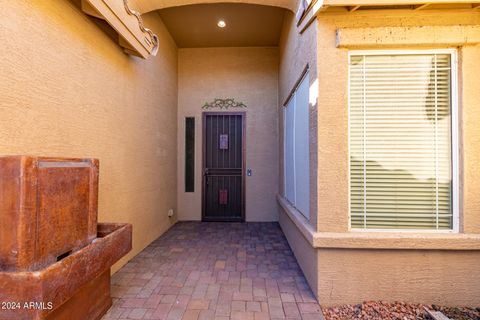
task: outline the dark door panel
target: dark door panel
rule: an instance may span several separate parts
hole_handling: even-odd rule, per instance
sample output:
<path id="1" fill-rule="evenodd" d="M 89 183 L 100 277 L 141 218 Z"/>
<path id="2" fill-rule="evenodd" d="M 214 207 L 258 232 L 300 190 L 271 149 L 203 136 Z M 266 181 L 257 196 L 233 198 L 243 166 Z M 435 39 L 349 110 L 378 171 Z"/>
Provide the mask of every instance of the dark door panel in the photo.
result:
<path id="1" fill-rule="evenodd" d="M 203 208 L 202 219 L 205 221 L 244 221 L 245 195 L 244 163 L 245 151 L 245 113 L 204 113 L 203 134 Z"/>

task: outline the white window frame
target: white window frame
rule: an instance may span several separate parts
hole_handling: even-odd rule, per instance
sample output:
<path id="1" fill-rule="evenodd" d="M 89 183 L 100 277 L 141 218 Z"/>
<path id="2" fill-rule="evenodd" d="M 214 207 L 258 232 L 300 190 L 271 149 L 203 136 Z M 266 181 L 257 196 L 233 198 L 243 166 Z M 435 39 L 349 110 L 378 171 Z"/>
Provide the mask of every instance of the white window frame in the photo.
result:
<path id="1" fill-rule="evenodd" d="M 295 98 L 295 93 L 298 87 L 295 87 L 295 90 L 292 95 L 283 108 L 283 141 L 283 171 L 284 175 L 283 180 L 284 192 L 283 196 L 291 205 L 295 207 L 287 197 L 287 167 L 285 159 L 286 157 L 287 141 L 286 137 L 287 117 L 287 107 L 290 102 Z M 295 155 L 293 158 L 293 169 L 294 167 L 293 177 L 294 185 L 296 180 L 295 161 Z M 295 141 L 295 130 L 293 130 L 293 141 Z M 295 191 L 293 202 L 296 202 L 296 193 Z M 293 114 L 293 120 L 295 123 L 295 111 Z M 295 186 L 294 189 L 296 191 Z"/>
<path id="2" fill-rule="evenodd" d="M 413 233 L 459 233 L 460 229 L 459 196 L 459 129 L 458 106 L 458 49 L 450 48 L 445 49 L 407 50 L 352 50 L 348 52 L 348 81 L 347 86 L 348 98 L 348 139 L 349 143 L 348 162 L 348 170 L 349 174 L 348 183 L 348 210 L 349 224 L 348 228 L 350 232 L 362 232 Z M 448 230 L 410 229 L 360 229 L 352 228 L 351 223 L 351 198 L 350 187 L 351 182 L 350 173 L 350 97 L 350 77 L 351 73 L 350 66 L 351 56 L 364 55 L 414 55 L 416 54 L 449 54 L 451 58 L 451 117 L 452 175 L 452 229 Z"/>
<path id="3" fill-rule="evenodd" d="M 286 199 L 288 203 L 294 207 L 303 217 L 309 221 L 311 220 L 311 209 L 309 204 L 309 212 L 302 212 L 297 208 L 295 204 L 291 203 L 286 196 L 287 184 L 287 170 L 285 162 L 286 150 L 286 139 L 285 135 L 287 116 L 286 118 L 288 104 L 294 99 L 295 99 L 297 91 L 304 81 L 310 81 L 310 70 L 308 65 L 301 76 L 297 81 L 291 92 L 291 94 L 288 99 L 285 103 L 283 107 L 283 172 L 284 176 L 283 179 L 283 183 L 284 191 L 282 196 Z M 296 173 L 295 168 L 296 166 L 295 157 L 294 155 L 293 160 L 294 171 L 293 176 L 294 183 L 296 184 Z M 293 141 L 295 141 L 296 133 L 294 129 L 293 134 Z M 310 108 L 310 89 L 309 91 L 309 101 L 308 108 Z M 311 191 L 309 187 L 309 194 L 308 196 L 310 200 L 311 195 Z M 310 162 L 309 165 L 309 180 L 311 179 L 310 174 Z M 296 204 L 296 187 L 295 190 L 295 197 L 294 201 Z M 295 122 L 295 111 L 294 113 L 294 124 Z M 310 149 L 310 142 L 308 147 Z M 308 83 L 309 87 L 310 88 L 310 83 Z"/>

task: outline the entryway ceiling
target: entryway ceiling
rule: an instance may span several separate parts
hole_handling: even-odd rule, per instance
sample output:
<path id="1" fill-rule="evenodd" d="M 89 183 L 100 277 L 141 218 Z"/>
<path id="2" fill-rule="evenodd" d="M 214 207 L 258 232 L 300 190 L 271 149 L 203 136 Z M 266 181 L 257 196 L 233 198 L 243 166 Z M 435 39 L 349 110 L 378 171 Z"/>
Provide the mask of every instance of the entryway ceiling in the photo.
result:
<path id="1" fill-rule="evenodd" d="M 284 15 L 287 10 L 277 7 L 247 4 L 220 3 L 218 4 L 204 4 L 175 7 L 159 10 L 159 14 L 170 33 L 180 48 L 209 47 L 242 47 L 265 46 L 278 46 Z M 219 28 L 217 24 L 219 20 L 225 20 L 226 28 Z"/>
<path id="2" fill-rule="evenodd" d="M 230 3 L 235 3 L 256 4 L 261 5 L 278 7 L 290 10 L 292 12 L 296 10 L 297 0 L 130 0 L 133 8 L 143 14 L 154 10 L 187 5 L 201 4 Z"/>

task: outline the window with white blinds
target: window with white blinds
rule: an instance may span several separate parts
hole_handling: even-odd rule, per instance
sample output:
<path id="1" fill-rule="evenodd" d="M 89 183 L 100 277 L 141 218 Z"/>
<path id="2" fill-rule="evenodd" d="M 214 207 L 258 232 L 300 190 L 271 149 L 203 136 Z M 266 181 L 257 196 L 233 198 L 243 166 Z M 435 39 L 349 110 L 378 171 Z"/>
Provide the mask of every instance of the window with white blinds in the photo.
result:
<path id="1" fill-rule="evenodd" d="M 352 229 L 404 229 L 449 230 L 454 229 L 454 187 L 453 170 L 456 160 L 452 151 L 452 116 L 454 116 L 454 103 L 453 91 L 455 75 L 454 51 L 434 52 L 384 53 L 369 52 L 363 53 L 350 52 L 349 70 L 350 164 L 350 212 Z"/>

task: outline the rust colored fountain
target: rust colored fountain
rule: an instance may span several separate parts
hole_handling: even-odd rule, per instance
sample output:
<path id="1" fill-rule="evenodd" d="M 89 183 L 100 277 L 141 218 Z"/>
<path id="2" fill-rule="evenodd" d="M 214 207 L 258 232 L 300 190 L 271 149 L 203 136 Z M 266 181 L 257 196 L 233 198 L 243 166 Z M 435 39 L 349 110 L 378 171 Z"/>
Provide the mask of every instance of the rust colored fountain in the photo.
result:
<path id="1" fill-rule="evenodd" d="M 28 320 L 32 319 L 65 320 L 99 320 L 112 304 L 110 293 L 110 267 L 132 249 L 132 226 L 128 224 L 97 223 L 98 175 L 98 161 L 93 159 L 63 159 L 36 157 L 16 156 L 14 157 L 0 157 L 0 320 Z"/>

